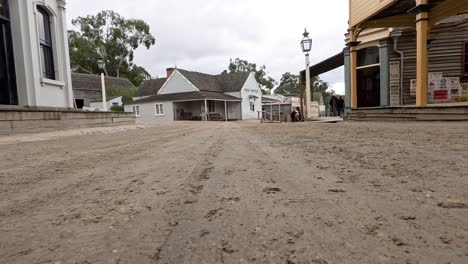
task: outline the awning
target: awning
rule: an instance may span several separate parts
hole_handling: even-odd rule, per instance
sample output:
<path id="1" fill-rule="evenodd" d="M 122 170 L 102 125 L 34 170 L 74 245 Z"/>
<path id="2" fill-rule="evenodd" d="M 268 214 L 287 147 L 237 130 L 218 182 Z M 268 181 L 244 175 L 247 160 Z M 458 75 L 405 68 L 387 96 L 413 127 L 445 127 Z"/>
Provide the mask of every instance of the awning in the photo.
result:
<path id="1" fill-rule="evenodd" d="M 421 5 L 417 6 L 416 1 L 412 0 L 385 0 L 378 4 L 374 4 L 369 10 L 374 10 L 364 16 L 352 15 L 352 23 L 350 23 L 351 28 L 358 27 L 362 29 L 369 28 L 380 28 L 403 27 L 415 27 L 416 23 L 415 14 L 421 11 L 430 11 L 429 22 L 433 25 L 446 18 L 455 15 L 468 9 L 468 1 L 456 0 L 428 0 L 428 4 Z M 360 6 L 359 0 L 353 0 L 352 2 L 351 9 L 356 8 L 352 14 L 360 14 L 362 13 L 357 11 Z"/>
<path id="2" fill-rule="evenodd" d="M 317 76 L 324 73 L 328 72 L 332 70 L 340 67 L 344 65 L 344 53 L 343 51 L 321 62 L 310 67 L 310 70 L 311 76 Z M 305 80 L 305 70 L 301 72 L 301 80 Z"/>
<path id="3" fill-rule="evenodd" d="M 216 101 L 238 101 L 238 102 L 242 101 L 241 98 L 236 97 L 232 96 L 222 93 L 214 92 L 196 91 L 194 92 L 177 93 L 169 94 L 164 94 L 156 95 L 140 99 L 133 102 L 132 104 L 145 103 L 156 102 L 171 101 L 173 102 L 188 101 L 215 100 Z"/>

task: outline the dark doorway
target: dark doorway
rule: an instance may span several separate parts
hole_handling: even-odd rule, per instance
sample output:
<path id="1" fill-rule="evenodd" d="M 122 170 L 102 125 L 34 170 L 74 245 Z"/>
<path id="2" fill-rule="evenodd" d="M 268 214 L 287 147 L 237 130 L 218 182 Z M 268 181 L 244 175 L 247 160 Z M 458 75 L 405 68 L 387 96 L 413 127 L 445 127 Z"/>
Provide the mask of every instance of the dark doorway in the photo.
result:
<path id="1" fill-rule="evenodd" d="M 380 56 L 378 47 L 368 47 L 370 48 L 365 48 L 358 51 L 358 55 L 357 86 L 358 108 L 365 107 L 375 107 L 380 106 Z"/>
<path id="2" fill-rule="evenodd" d="M 380 106 L 380 67 L 371 67 L 363 69 L 359 69 L 357 73 L 358 83 L 358 89 L 357 93 L 358 97 L 358 108 L 365 107 L 376 107 Z"/>
<path id="3" fill-rule="evenodd" d="M 77 109 L 83 109 L 84 105 L 84 99 L 75 99 L 75 101 Z"/>
<path id="4" fill-rule="evenodd" d="M 11 37 L 10 21 L 9 19 L 8 0 L 0 0 L 0 104 L 13 105 L 18 103 L 17 96 L 16 84 L 14 66 L 13 53 Z"/>

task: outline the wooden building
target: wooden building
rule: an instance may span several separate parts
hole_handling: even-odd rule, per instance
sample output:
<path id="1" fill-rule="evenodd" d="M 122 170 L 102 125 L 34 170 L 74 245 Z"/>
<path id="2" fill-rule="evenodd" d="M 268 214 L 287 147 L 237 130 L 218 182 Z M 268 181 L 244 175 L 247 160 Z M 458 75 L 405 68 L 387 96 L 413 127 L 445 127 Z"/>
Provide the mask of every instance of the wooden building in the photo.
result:
<path id="1" fill-rule="evenodd" d="M 336 55 L 318 64 L 311 67 L 312 75 L 320 74 L 341 66 L 345 65 L 346 101 L 347 112 L 371 108 L 388 109 L 397 107 L 404 108 L 423 108 L 441 106 L 468 106 L 468 28 L 468 1 L 439 0 L 435 1 L 427 0 L 350 0 L 350 16 L 348 33 L 346 35 L 346 48 Z"/>
<path id="2" fill-rule="evenodd" d="M 452 0 L 350 0 L 350 24 L 347 44 L 349 48 L 349 93 L 351 110 L 364 107 L 413 104 L 421 108 L 431 103 L 441 103 L 452 102 L 451 85 L 455 86 L 458 78 L 458 85 L 460 90 L 466 74 L 465 67 L 463 63 L 466 37 L 467 21 L 465 10 L 468 10 L 468 1 Z M 447 94 L 442 94 L 442 90 L 446 90 Z M 462 96 L 453 94 L 453 98 Z M 393 49 L 388 45 L 393 43 Z"/>

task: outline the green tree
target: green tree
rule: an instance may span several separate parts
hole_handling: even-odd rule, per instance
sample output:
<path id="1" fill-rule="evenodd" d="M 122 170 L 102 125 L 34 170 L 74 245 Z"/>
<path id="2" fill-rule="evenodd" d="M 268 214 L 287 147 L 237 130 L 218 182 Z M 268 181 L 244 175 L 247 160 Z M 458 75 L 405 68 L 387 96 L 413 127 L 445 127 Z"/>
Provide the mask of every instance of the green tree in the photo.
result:
<path id="1" fill-rule="evenodd" d="M 104 59 L 106 66 L 104 71 L 107 76 L 120 77 L 128 78 L 135 86 L 139 86 L 143 80 L 150 77 L 149 73 L 143 68 L 134 64 L 134 52 L 138 47 L 143 46 L 148 49 L 155 44 L 155 39 L 150 32 L 150 28 L 148 24 L 142 20 L 132 19 L 127 19 L 112 11 L 103 11 L 95 15 L 90 15 L 72 20 L 72 24 L 80 30 L 76 31 L 69 31 L 69 41 L 71 65 L 72 70 L 77 72 L 93 74 L 99 74 L 100 70 L 97 65 L 97 61 L 100 57 Z"/>
<path id="2" fill-rule="evenodd" d="M 277 94 L 288 96 L 288 95 L 292 96 L 292 95 L 296 96 L 300 96 L 301 92 L 300 86 L 299 83 L 299 75 L 295 75 L 288 72 L 287 72 L 282 75 L 278 88 L 275 91 L 276 95 Z"/>
<path id="3" fill-rule="evenodd" d="M 262 93 L 267 94 L 275 87 L 276 81 L 271 77 L 267 75 L 266 67 L 265 65 L 257 66 L 257 64 L 248 62 L 247 60 L 244 60 L 237 58 L 235 60 L 231 59 L 227 70 L 224 71 L 224 73 L 245 72 L 253 72 L 258 83 L 262 91 Z"/>

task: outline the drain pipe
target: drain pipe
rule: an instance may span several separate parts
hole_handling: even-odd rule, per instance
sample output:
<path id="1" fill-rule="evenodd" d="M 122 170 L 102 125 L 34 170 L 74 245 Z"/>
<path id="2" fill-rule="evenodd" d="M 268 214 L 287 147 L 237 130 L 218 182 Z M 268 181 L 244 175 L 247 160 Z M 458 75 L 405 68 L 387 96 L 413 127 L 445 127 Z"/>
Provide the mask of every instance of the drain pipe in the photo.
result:
<path id="1" fill-rule="evenodd" d="M 398 28 L 394 29 L 390 34 L 393 39 L 394 47 L 394 52 L 395 52 L 400 55 L 400 105 L 403 105 L 403 94 L 404 88 L 403 90 L 404 79 L 404 75 L 403 77 L 404 71 L 404 52 L 398 49 L 398 42 L 400 38 L 402 35 L 402 30 Z"/>

